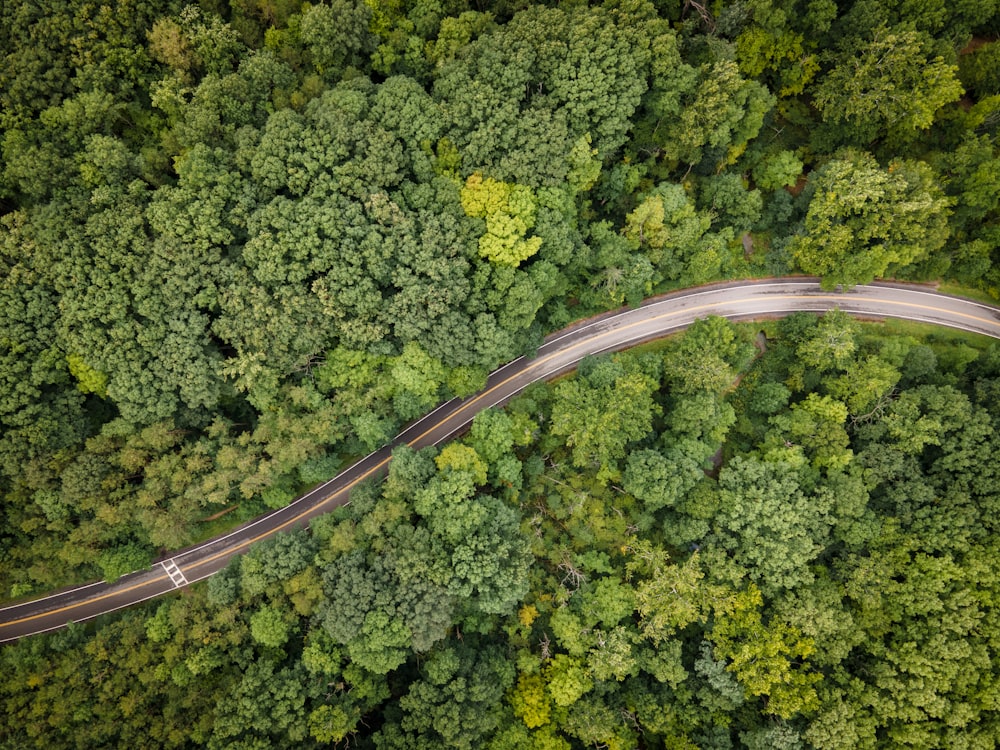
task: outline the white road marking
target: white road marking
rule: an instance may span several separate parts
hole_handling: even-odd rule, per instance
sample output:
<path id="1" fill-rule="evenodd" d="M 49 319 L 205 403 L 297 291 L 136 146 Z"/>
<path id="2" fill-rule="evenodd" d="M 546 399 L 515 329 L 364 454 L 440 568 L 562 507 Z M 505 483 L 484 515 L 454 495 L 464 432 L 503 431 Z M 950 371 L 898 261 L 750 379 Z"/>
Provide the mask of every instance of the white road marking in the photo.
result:
<path id="1" fill-rule="evenodd" d="M 173 559 L 161 561 L 161 564 L 168 576 L 169 576 L 175 587 L 180 588 L 188 585 L 188 581 Z"/>

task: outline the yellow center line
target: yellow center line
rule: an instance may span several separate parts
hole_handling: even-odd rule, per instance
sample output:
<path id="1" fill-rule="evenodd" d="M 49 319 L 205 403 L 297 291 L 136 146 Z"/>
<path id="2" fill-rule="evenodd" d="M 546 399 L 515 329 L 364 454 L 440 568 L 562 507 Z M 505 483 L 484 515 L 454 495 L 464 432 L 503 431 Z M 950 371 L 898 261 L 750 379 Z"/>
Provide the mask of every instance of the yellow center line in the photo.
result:
<path id="1" fill-rule="evenodd" d="M 189 564 L 186 569 L 190 570 L 207 564 L 225 556 L 230 555 L 241 549 L 278 532 L 284 529 L 298 521 L 335 497 L 354 488 L 358 483 L 362 482 L 389 462 L 390 458 L 386 458 L 347 485 L 321 499 L 314 505 L 269 530 L 221 551 L 201 560 L 197 560 Z"/>
<path id="2" fill-rule="evenodd" d="M 741 299 L 707 303 L 667 312 L 616 327 L 534 360 L 524 369 L 482 392 L 449 415 L 448 419 L 455 418 L 515 379 L 541 367 L 552 359 L 569 354 L 575 349 L 585 348 L 606 337 L 616 338 L 624 331 L 667 318 L 683 316 L 724 305 L 736 305 L 757 300 L 757 296 Z M 195 561 L 185 567 L 178 565 L 180 570 L 192 570 L 234 553 L 284 529 L 300 520 L 337 496 L 350 490 L 386 465 L 391 458 L 385 458 L 351 483 L 323 498 L 313 506 L 271 529 L 203 559 Z M 165 570 L 163 576 L 111 591 L 59 608 L 0 624 L 0 628 L 11 626 L 48 616 L 57 615 L 71 610 L 161 582 L 166 576 Z M 1000 330 L 1000 325 L 994 320 L 933 306 L 903 301 L 874 299 L 876 304 L 918 309 L 966 318 Z M 840 295 L 767 295 L 763 301 L 812 300 L 846 303 L 869 301 L 863 298 L 846 298 Z M 407 443 L 414 445 L 442 425 L 438 422 Z M 749 311 L 749 315 L 768 314 L 768 311 Z"/>
<path id="3" fill-rule="evenodd" d="M 119 589 L 118 588 L 96 596 L 90 597 L 81 601 L 55 609 L 13 620 L 0 624 L 0 627 L 7 627 L 72 610 L 81 606 L 94 603 L 157 583 L 168 577 L 164 574 L 153 579 Z"/>

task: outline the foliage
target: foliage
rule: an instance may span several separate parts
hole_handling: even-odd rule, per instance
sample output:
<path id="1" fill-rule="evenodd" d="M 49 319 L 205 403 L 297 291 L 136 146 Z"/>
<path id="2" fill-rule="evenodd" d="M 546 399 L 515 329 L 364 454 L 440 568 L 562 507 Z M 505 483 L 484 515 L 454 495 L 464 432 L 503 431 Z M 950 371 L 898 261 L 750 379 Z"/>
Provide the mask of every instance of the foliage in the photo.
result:
<path id="1" fill-rule="evenodd" d="M 472 395 L 499 364 L 533 351 L 547 331 L 664 290 L 730 277 L 804 271 L 846 288 L 882 276 L 956 279 L 1000 298 L 1000 170 L 996 0 L 723 0 L 719 2 L 467 3 L 463 0 L 155 2 L 55 0 L 0 5 L 0 590 L 12 598 L 144 567 L 155 556 L 282 505 L 449 397 Z M 768 329 L 767 351 L 759 356 L 748 330 L 709 318 L 657 352 L 584 361 L 578 374 L 476 418 L 467 438 L 426 454 L 399 449 L 385 485 L 357 489 L 350 510 L 255 549 L 191 594 L 6 648 L 0 654 L 0 745 L 15 747 L 307 747 L 335 743 L 382 747 L 990 747 L 996 744 L 996 493 L 997 355 L 937 339 L 887 338 L 836 315 L 791 317 Z"/>
<path id="2" fill-rule="evenodd" d="M 663 350 L 693 360 L 716 357 L 741 378 L 726 394 L 678 388 L 675 373 L 654 353 L 626 354 L 585 362 L 576 378 L 536 388 L 501 411 L 483 413 L 468 436 L 441 449 L 397 449 L 386 482 L 356 489 L 352 503 L 302 531 L 256 546 L 221 573 L 182 596 L 135 608 L 90 629 L 76 628 L 10 645 L 0 654 L 5 739 L 23 746 L 71 747 L 141 742 L 152 747 L 314 745 L 347 741 L 373 747 L 516 747 L 637 746 L 639 736 L 672 748 L 738 742 L 748 747 L 874 747 L 884 737 L 946 747 L 967 736 L 990 737 L 998 731 L 991 701 L 997 635 L 995 559 L 998 509 L 994 468 L 997 360 L 995 349 L 965 351 L 963 344 L 892 337 L 833 313 L 820 319 L 804 314 L 783 321 L 762 356 L 752 360 L 747 331 L 718 318 L 702 321 Z M 554 419 L 581 392 L 597 401 L 635 381 L 653 406 L 632 439 L 600 442 L 606 461 L 625 468 L 621 487 L 593 457 L 574 466 L 580 443 Z M 850 421 L 848 406 L 834 397 L 850 380 L 849 402 L 876 380 L 881 405 Z M 722 444 L 718 472 L 706 459 Z"/>
<path id="3" fill-rule="evenodd" d="M 942 56 L 931 57 L 929 40 L 915 30 L 880 27 L 872 30 L 870 39 L 856 40 L 844 50 L 836 65 L 817 86 L 815 101 L 826 122 L 850 123 L 853 141 L 860 145 L 868 143 L 885 134 L 899 142 L 912 138 L 917 130 L 930 128 L 937 110 L 958 98 L 964 93 L 956 75 L 958 67 L 946 63 Z"/>
<path id="4" fill-rule="evenodd" d="M 805 221 L 805 234 L 792 240 L 792 254 L 803 271 L 822 276 L 825 288 L 841 285 L 849 288 L 911 265 L 928 257 L 943 245 L 947 236 L 947 200 L 935 183 L 931 170 L 921 162 L 897 161 L 883 169 L 866 153 L 847 152 L 842 157 L 830 161 L 817 172 L 813 182 L 814 192 Z"/>

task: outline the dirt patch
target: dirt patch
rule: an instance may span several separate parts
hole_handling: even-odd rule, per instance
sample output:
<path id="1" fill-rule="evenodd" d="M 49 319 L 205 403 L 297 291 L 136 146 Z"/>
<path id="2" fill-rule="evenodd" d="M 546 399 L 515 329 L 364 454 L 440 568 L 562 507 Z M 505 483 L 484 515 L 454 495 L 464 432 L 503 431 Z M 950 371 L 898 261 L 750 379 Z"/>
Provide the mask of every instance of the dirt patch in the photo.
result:
<path id="1" fill-rule="evenodd" d="M 239 508 L 239 504 L 236 504 L 220 511 L 214 514 L 202 519 L 199 521 L 205 523 L 214 521 L 222 517 Z"/>
<path id="2" fill-rule="evenodd" d="M 712 468 L 705 471 L 706 476 L 717 479 L 723 462 L 723 449 L 721 448 L 711 456 L 709 460 L 712 464 Z"/>
<path id="3" fill-rule="evenodd" d="M 974 37 L 963 49 L 959 51 L 959 55 L 964 55 L 969 54 L 986 45 L 995 41 L 996 41 L 996 38 L 982 37 Z"/>
<path id="4" fill-rule="evenodd" d="M 805 174 L 801 174 L 798 178 L 794 186 L 784 188 L 794 197 L 797 197 L 804 189 L 808 182 L 808 176 Z"/>
<path id="5" fill-rule="evenodd" d="M 754 345 L 762 354 L 766 352 L 767 348 L 768 340 L 766 334 L 761 329 L 757 334 L 754 340 Z"/>

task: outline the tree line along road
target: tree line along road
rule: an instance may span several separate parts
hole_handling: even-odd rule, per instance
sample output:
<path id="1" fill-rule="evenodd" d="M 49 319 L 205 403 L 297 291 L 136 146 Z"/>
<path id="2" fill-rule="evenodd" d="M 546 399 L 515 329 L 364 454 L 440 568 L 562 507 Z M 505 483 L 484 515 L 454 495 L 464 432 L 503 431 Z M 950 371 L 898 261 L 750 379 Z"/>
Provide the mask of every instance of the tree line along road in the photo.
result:
<path id="1" fill-rule="evenodd" d="M 151 568 L 130 574 L 113 583 L 96 582 L 63 590 L 40 598 L 0 608 L 0 643 L 52 630 L 165 594 L 211 576 L 252 544 L 282 531 L 304 526 L 315 517 L 349 501 L 350 490 L 362 480 L 384 475 L 394 447 L 404 444 L 419 448 L 444 442 L 465 430 L 479 411 L 503 404 L 530 384 L 568 372 L 587 356 L 626 348 L 679 331 L 698 319 L 712 314 L 739 321 L 785 315 L 800 311 L 824 312 L 836 308 L 859 317 L 875 319 L 896 318 L 930 323 L 1000 338 L 1000 308 L 935 292 L 924 286 L 880 282 L 837 293 L 821 290 L 817 279 L 785 278 L 768 280 L 730 282 L 676 292 L 646 301 L 638 308 L 615 311 L 573 325 L 549 336 L 532 359 L 521 357 L 492 372 L 483 391 L 470 397 L 449 401 L 404 429 L 393 441 L 281 509 L 255 519 L 230 532 L 157 561 Z"/>

